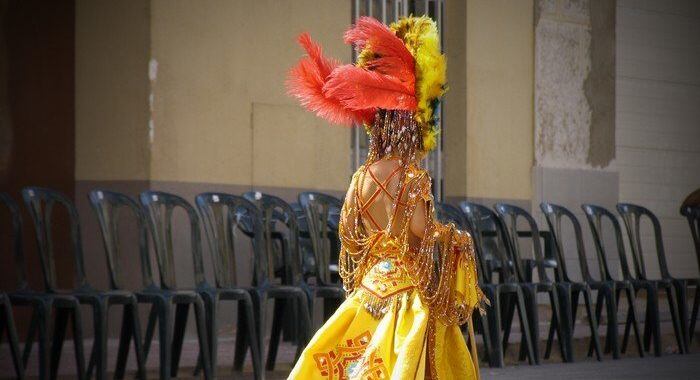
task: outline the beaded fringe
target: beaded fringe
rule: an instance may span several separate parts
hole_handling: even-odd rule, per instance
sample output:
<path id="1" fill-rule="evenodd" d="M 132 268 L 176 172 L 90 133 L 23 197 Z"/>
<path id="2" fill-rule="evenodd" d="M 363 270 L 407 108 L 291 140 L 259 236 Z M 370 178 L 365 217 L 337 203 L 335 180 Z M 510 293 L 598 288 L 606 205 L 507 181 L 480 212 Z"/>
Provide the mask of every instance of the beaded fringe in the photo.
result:
<path id="1" fill-rule="evenodd" d="M 381 298 L 365 290 L 360 290 L 359 297 L 361 303 L 367 312 L 375 319 L 381 319 L 385 314 L 391 310 L 392 306 L 396 304 L 401 296 L 407 292 L 403 291 L 384 298 Z"/>

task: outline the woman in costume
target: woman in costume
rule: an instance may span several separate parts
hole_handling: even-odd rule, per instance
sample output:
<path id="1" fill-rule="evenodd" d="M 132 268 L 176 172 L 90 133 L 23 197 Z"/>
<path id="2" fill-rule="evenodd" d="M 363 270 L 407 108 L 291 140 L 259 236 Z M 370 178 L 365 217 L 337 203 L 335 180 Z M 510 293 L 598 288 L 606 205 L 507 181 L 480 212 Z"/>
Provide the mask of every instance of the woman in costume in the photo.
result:
<path id="1" fill-rule="evenodd" d="M 307 55 L 291 69 L 287 84 L 290 94 L 298 98 L 305 107 L 333 123 L 364 126 L 371 142 L 367 160 L 353 176 L 343 206 L 339 228 L 342 246 L 338 266 L 348 298 L 310 341 L 290 374 L 291 379 L 478 379 L 478 366 L 472 328 L 471 355 L 460 329 L 484 299 L 478 285 L 471 237 L 451 224 L 443 225 L 435 220 L 429 172 L 419 166 L 421 159 L 436 146 L 437 124 L 436 106 L 446 89 L 446 60 L 440 51 L 436 24 L 427 17 L 406 17 L 388 27 L 373 18 L 363 17 L 344 34 L 345 42 L 356 46 L 358 57 L 356 65 L 342 65 L 323 56 L 321 48 L 304 33 L 298 38 Z"/>

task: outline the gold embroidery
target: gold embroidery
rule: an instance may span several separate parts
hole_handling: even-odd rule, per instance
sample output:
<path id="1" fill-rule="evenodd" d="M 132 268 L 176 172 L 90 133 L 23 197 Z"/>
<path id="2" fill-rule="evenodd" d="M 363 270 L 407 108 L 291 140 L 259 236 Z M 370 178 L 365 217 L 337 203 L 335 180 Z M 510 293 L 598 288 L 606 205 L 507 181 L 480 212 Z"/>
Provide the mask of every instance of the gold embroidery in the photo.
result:
<path id="1" fill-rule="evenodd" d="M 317 368 L 321 376 L 328 380 L 341 380 L 360 379 L 367 380 L 384 379 L 388 377 L 388 373 L 381 357 L 379 357 L 373 352 L 368 355 L 364 355 L 371 338 L 371 333 L 366 331 L 353 339 L 349 339 L 344 343 L 338 344 L 335 349 L 328 352 L 316 353 L 313 356 Z"/>

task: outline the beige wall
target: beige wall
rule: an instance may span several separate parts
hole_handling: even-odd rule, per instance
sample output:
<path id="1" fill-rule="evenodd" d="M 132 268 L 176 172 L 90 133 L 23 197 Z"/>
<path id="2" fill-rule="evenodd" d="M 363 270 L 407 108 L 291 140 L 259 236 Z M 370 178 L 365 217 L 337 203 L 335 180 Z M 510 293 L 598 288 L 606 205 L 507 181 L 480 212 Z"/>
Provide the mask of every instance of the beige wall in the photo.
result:
<path id="1" fill-rule="evenodd" d="M 616 97 L 617 105 L 616 164 L 619 171 L 619 201 L 639 204 L 649 208 L 660 220 L 670 273 L 681 278 L 698 276 L 698 264 L 689 227 L 686 220 L 679 214 L 679 208 L 685 197 L 700 186 L 700 127 L 697 122 L 700 118 L 700 24 L 700 9 L 695 2 L 640 2 L 620 0 L 617 5 L 617 50 Z M 655 279 L 659 272 L 651 226 L 646 221 L 642 226 L 642 239 L 644 258 L 649 276 Z"/>
<path id="2" fill-rule="evenodd" d="M 347 1 L 204 1 L 96 2 L 79 0 L 76 14 L 76 175 L 78 180 L 145 180 L 343 190 L 350 175 L 350 134 L 347 129 L 328 126 L 305 113 L 284 92 L 286 70 L 303 54 L 293 38 L 306 29 L 323 44 L 328 54 L 348 62 L 351 50 L 342 43 L 341 35 L 351 20 L 351 3 Z M 527 199 L 531 196 L 533 121 L 533 6 L 532 1 L 517 2 L 472 0 L 464 2 L 448 2 L 447 44 L 451 90 L 446 101 L 445 194 L 449 196 Z M 307 168 L 291 175 L 276 163 L 284 162 L 287 167 Z M 149 120 L 154 128 L 149 137 Z M 149 94 L 154 106 L 149 110 Z M 265 116 L 255 111 L 265 108 Z"/>
<path id="3" fill-rule="evenodd" d="M 445 198 L 461 198 L 466 196 L 467 183 L 466 170 L 467 144 L 466 140 L 467 128 L 467 80 L 466 76 L 467 70 L 466 58 L 467 49 L 466 2 L 460 1 L 446 1 L 446 14 L 443 38 L 447 60 L 447 74 L 449 89 L 444 100 L 444 123 L 443 128 L 444 192 Z"/>
<path id="4" fill-rule="evenodd" d="M 150 149 L 148 145 L 148 60 L 150 44 L 149 31 L 149 3 L 140 1 L 77 0 L 76 4 L 75 27 L 75 104 L 76 180 L 144 180 L 149 178 Z"/>
<path id="5" fill-rule="evenodd" d="M 322 43 L 328 54 L 346 61 L 350 61 L 350 49 L 342 43 L 342 34 L 351 19 L 350 1 L 207 1 L 201 2 L 156 0 L 152 2 L 152 60 L 157 63 L 157 75 L 152 84 L 154 99 L 154 137 L 152 145 L 151 178 L 155 180 L 341 189 L 348 185 L 350 133 L 347 129 L 328 126 L 302 113 L 296 102 L 285 94 L 284 82 L 287 71 L 302 54 L 295 40 L 297 33 L 306 30 Z M 285 163 L 285 171 L 278 167 L 280 162 Z M 260 114 L 257 109 L 265 109 L 265 115 Z M 270 145 L 260 144 L 265 140 L 270 141 Z M 293 167 L 295 175 L 287 175 Z"/>
<path id="6" fill-rule="evenodd" d="M 505 198 L 510 199 L 530 199 L 532 192 L 530 171 L 533 163 L 533 56 L 534 42 L 532 1 L 482 0 L 469 0 L 467 6 L 467 195 L 471 197 Z"/>
<path id="7" fill-rule="evenodd" d="M 453 197 L 516 199 L 530 199 L 532 194 L 531 173 L 533 162 L 533 60 L 534 38 L 532 1 L 513 1 L 468 0 L 465 7 L 463 3 L 448 2 L 447 46 L 450 92 L 446 100 L 446 163 L 446 196 Z M 466 64 L 466 71 L 460 66 Z"/>

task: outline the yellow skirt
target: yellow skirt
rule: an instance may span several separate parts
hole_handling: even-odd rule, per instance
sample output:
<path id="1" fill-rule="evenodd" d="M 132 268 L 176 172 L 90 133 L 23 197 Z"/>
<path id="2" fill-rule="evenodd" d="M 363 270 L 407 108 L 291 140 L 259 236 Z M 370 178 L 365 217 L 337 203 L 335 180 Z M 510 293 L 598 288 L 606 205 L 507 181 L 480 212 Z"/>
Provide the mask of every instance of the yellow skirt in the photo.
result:
<path id="1" fill-rule="evenodd" d="M 363 295 L 364 289 L 360 289 L 344 302 L 334 314 L 319 330 L 311 340 L 290 374 L 289 379 L 368 379 L 427 379 L 432 373 L 440 379 L 474 379 L 478 377 L 463 336 L 457 325 L 448 326 L 429 319 L 429 312 L 414 289 L 398 294 L 381 317 L 376 318 L 367 310 Z"/>

